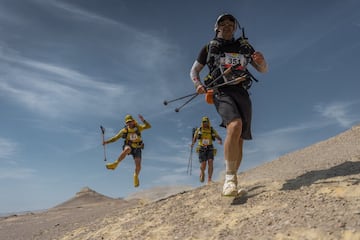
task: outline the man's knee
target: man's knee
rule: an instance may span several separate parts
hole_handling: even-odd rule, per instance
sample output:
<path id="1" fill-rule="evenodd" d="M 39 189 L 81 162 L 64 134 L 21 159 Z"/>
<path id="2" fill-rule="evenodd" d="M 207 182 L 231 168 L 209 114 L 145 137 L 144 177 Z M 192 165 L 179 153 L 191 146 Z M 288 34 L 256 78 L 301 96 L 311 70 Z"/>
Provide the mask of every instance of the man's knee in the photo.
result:
<path id="1" fill-rule="evenodd" d="M 131 147 L 127 145 L 124 147 L 124 148 L 123 152 L 127 154 L 129 154 L 131 151 Z"/>
<path id="2" fill-rule="evenodd" d="M 241 133 L 242 129 L 242 120 L 240 119 L 236 119 L 232 121 L 227 125 L 227 132 L 230 133 Z"/>

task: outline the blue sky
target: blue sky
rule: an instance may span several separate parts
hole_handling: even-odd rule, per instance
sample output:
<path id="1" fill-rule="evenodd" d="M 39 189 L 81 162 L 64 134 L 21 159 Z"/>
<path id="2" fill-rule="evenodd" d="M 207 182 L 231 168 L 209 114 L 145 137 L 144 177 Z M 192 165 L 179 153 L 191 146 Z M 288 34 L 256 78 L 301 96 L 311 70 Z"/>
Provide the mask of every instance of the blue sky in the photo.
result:
<path id="1" fill-rule="evenodd" d="M 193 154 L 193 176 L 186 175 L 190 149 L 191 129 L 198 125 L 203 115 L 208 115 L 221 136 L 225 137 L 225 130 L 219 127 L 220 120 L 213 106 L 205 103 L 203 96 L 198 97 L 178 113 L 174 113 L 174 108 L 181 105 L 181 101 L 164 106 L 162 101 L 192 93 L 194 89 L 189 77 L 189 70 L 201 47 L 214 36 L 213 26 L 218 15 L 226 11 L 236 16 L 245 30 L 251 44 L 265 55 L 270 67 L 268 74 L 260 74 L 250 67 L 250 71 L 260 80 L 250 89 L 253 105 L 253 140 L 245 142 L 242 171 L 272 160 L 282 155 L 336 135 L 359 123 L 360 115 L 359 81 L 360 31 L 360 3 L 355 0 L 291 1 L 287 0 L 269 1 L 206 1 L 72 0 L 1 0 L 0 5 L 0 183 L 0 213 L 14 212 L 50 208 L 70 198 L 84 186 L 111 197 L 125 197 L 132 193 L 157 186 L 172 185 L 184 185 L 199 186 L 197 156 Z M 99 125 L 106 127 L 106 137 L 113 136 L 123 125 L 124 116 L 129 113 L 136 117 L 140 113 L 152 124 L 152 128 L 143 132 L 145 147 L 139 188 L 132 188 L 132 177 L 134 165 L 131 157 L 126 158 L 115 171 L 105 170 Z M 116 159 L 121 150 L 122 140 L 106 146 L 108 162 Z M 215 160 L 215 180 L 224 169 L 222 146 L 216 145 L 219 153 Z"/>

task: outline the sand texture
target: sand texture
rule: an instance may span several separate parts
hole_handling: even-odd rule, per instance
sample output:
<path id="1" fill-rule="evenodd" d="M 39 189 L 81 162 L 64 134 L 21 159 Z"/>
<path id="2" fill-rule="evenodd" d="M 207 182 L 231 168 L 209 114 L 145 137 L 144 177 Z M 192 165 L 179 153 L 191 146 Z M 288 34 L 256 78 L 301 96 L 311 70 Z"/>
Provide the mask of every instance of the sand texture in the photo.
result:
<path id="1" fill-rule="evenodd" d="M 0 218 L 0 240 L 27 240 L 34 239 L 49 240 L 53 239 L 70 240 L 91 239 L 95 240 L 136 239 L 235 239 L 311 239 L 322 240 L 337 239 L 356 240 L 360 239 L 360 125 L 354 127 L 334 137 L 289 154 L 238 175 L 239 184 L 248 190 L 248 196 L 240 198 L 229 198 L 221 196 L 222 181 L 191 190 L 178 188 L 175 192 L 161 190 L 147 191 L 143 198 L 139 193 L 136 198 L 122 199 L 115 199 L 104 196 L 88 188 L 84 188 L 71 199 L 58 206 L 43 212 L 9 216 Z"/>

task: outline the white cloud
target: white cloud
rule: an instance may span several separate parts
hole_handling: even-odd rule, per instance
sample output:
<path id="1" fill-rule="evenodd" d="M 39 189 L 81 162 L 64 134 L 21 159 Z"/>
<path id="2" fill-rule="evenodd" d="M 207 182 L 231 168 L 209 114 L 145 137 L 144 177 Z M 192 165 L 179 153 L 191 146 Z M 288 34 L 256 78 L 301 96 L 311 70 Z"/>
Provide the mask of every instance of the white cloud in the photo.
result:
<path id="1" fill-rule="evenodd" d="M 7 179 L 16 180 L 14 179 L 20 180 L 30 178 L 34 176 L 35 176 L 36 172 L 34 169 L 24 168 L 17 168 L 11 169 L 1 168 L 0 171 L 0 179 Z"/>
<path id="2" fill-rule="evenodd" d="M 354 105 L 359 104 L 359 102 L 332 102 L 334 103 L 324 104 L 318 104 L 314 106 L 314 109 L 324 117 L 338 124 L 342 127 L 348 128 L 352 126 L 358 119 L 354 118 L 354 115 L 352 114 Z"/>
<path id="3" fill-rule="evenodd" d="M 160 37 L 156 37 L 156 32 L 148 33 L 121 22 L 78 7 L 74 5 L 69 4 L 58 1 L 53 1 L 51 4 L 56 7 L 61 9 L 75 17 L 84 19 L 95 22 L 98 25 L 115 25 L 116 31 L 117 33 L 121 33 L 118 44 L 119 48 L 126 51 L 126 53 L 123 57 L 137 65 L 148 70 L 152 70 L 157 69 L 154 75 L 157 76 L 161 75 L 160 67 L 162 68 L 171 62 L 176 61 L 176 56 L 180 56 L 180 50 L 174 45 L 170 44 L 164 40 L 164 36 L 162 32 Z M 119 35 L 115 34 L 112 32 L 111 34 L 116 37 Z M 147 73 L 145 76 L 149 76 Z"/>
<path id="4" fill-rule="evenodd" d="M 88 74 L 75 70 L 79 66 L 67 62 L 65 56 L 67 56 L 66 49 L 76 49 L 79 53 L 79 59 L 88 57 L 88 50 L 82 46 L 84 40 L 81 34 L 75 31 L 77 26 L 83 29 L 88 29 L 89 22 L 79 21 L 74 17 L 74 34 L 72 42 L 55 42 L 47 43 L 39 34 L 38 44 L 46 46 L 51 43 L 55 48 L 57 44 L 64 49 L 63 56 L 65 60 L 63 64 L 40 61 L 22 54 L 24 52 L 31 56 L 31 51 L 26 48 L 26 43 L 21 47 L 27 49 L 20 52 L 15 49 L 7 47 L 6 42 L 0 42 L 0 72 L 2 79 L 0 86 L 0 94 L 15 101 L 35 113 L 54 118 L 62 118 L 93 114 L 108 116 L 127 108 L 130 101 L 134 109 L 146 109 L 146 113 L 152 113 L 154 108 L 159 105 L 149 104 L 145 107 L 144 102 L 149 103 L 156 101 L 160 103 L 161 95 L 169 92 L 170 84 L 168 78 L 169 67 L 180 55 L 179 49 L 165 40 L 163 36 L 158 36 L 154 33 L 149 34 L 127 25 L 107 18 L 72 5 L 56 1 L 49 3 L 41 0 L 40 4 L 50 4 L 65 11 L 75 17 L 81 16 L 81 20 L 87 19 L 92 21 L 91 34 L 103 35 L 109 30 L 113 38 L 106 39 L 99 37 L 93 52 L 102 51 L 117 67 L 113 73 L 121 73 L 121 79 L 116 84 L 106 83 L 101 79 L 95 79 Z M 49 52 L 42 52 L 44 49 L 32 49 L 45 57 Z M 57 12 L 58 17 L 63 17 L 65 26 L 70 20 Z M 157 93 L 156 95 L 150 94 L 144 94 L 144 91 Z M 109 49 L 114 44 L 119 47 Z M 52 29 L 43 29 L 44 33 Z M 102 71 L 106 66 L 99 66 Z M 65 44 L 71 44 L 68 48 Z"/>
<path id="5" fill-rule="evenodd" d="M 118 22 L 116 22 L 110 19 L 85 10 L 70 4 L 54 0 L 56 1 L 44 1 L 43 3 L 47 4 L 51 4 L 51 5 L 68 13 L 76 17 L 77 17 L 90 20 L 97 22 L 101 22 L 113 24 Z"/>
<path id="6" fill-rule="evenodd" d="M 0 159 L 7 159 L 14 155 L 16 152 L 17 148 L 17 144 L 14 142 L 4 138 L 0 138 Z"/>
<path id="7" fill-rule="evenodd" d="M 302 147 L 308 143 L 304 139 L 304 135 L 308 133 L 317 129 L 325 128 L 331 124 L 331 123 L 324 121 L 311 121 L 309 122 L 301 122 L 295 125 L 285 126 L 281 128 L 275 129 L 269 131 L 256 134 L 255 139 L 248 144 L 245 142 L 244 149 L 245 156 L 251 159 L 251 162 L 243 163 L 249 167 L 253 167 L 262 163 L 275 159 L 280 156 L 286 153 L 293 151 Z"/>
<path id="8" fill-rule="evenodd" d="M 248 162 L 247 165 L 256 165 L 276 158 L 284 154 L 306 146 L 307 145 L 313 142 L 310 138 L 316 138 L 316 132 L 320 131 L 320 129 L 325 129 L 334 125 L 337 124 L 342 128 L 348 128 L 354 125 L 360 118 L 358 111 L 356 111 L 359 107 L 360 101 L 351 101 L 347 102 L 337 102 L 326 104 L 317 104 L 314 108 L 323 118 L 305 122 L 300 122 L 296 125 L 288 126 L 257 134 L 255 132 L 256 138 L 250 143 L 245 145 L 245 155 L 252 159 L 251 163 Z"/>
<path id="9" fill-rule="evenodd" d="M 63 120 L 90 116 L 93 121 L 95 117 L 109 118 L 118 117 L 120 112 L 129 111 L 129 105 L 138 112 L 148 117 L 152 115 L 166 114 L 172 110 L 164 108 L 159 112 L 164 94 L 169 94 L 172 83 L 176 78 L 171 67 L 181 54 L 176 45 L 170 43 L 164 38 L 164 34 L 157 31 L 147 32 L 100 14 L 75 5 L 58 1 L 42 1 L 36 1 L 36 4 L 43 4 L 46 9 L 65 29 L 70 22 L 69 33 L 71 37 L 71 43 L 67 37 L 54 39 L 47 37 L 55 30 L 49 29 L 48 25 L 31 22 L 28 27 L 41 32 L 32 34 L 36 49 L 28 49 L 28 42 L 19 42 L 17 46 L 0 41 L 0 75 L 3 79 L 0 83 L 0 96 L 14 102 L 32 113 L 41 117 Z M 93 57 L 95 53 L 99 53 L 98 67 L 100 72 L 110 71 L 110 77 L 103 74 L 103 78 L 117 83 L 110 83 L 93 77 L 85 70 L 82 62 L 77 65 L 76 61 Z M 62 49 L 60 59 L 48 51 L 46 46 Z M 93 36 L 92 40 L 94 44 L 93 48 L 88 50 L 88 44 L 83 44 L 86 36 Z M 102 56 L 106 56 L 105 62 L 111 61 L 113 70 L 101 65 Z M 83 139 L 85 150 L 91 142 L 91 135 Z M 27 38 L 20 33 L 16 32 L 20 39 Z M 18 14 L 14 14 L 13 19 L 22 18 Z M 67 60 L 68 55 L 77 59 Z M 37 56 L 42 56 L 43 60 L 39 61 Z M 169 70 L 173 74 L 169 80 Z M 49 54 L 49 62 L 45 61 Z M 107 34 L 112 37 L 102 37 Z M 113 78 L 120 75 L 119 79 Z M 33 57 L 32 52 L 37 54 Z M 70 49 L 71 53 L 67 53 Z"/>
<path id="10" fill-rule="evenodd" d="M 82 113 L 86 112 L 91 113 L 110 105 L 121 95 L 125 93 L 126 87 L 120 84 L 114 84 L 99 82 L 84 74 L 62 66 L 36 61 L 27 58 L 12 54 L 13 55 L 6 55 L 1 57 L 6 64 L 0 65 L 0 70 L 3 74 L 3 79 L 0 85 L 0 95 L 4 95 L 8 98 L 10 98 L 31 110 L 50 117 L 59 117 L 70 114 Z M 110 101 L 107 105 L 106 101 Z"/>

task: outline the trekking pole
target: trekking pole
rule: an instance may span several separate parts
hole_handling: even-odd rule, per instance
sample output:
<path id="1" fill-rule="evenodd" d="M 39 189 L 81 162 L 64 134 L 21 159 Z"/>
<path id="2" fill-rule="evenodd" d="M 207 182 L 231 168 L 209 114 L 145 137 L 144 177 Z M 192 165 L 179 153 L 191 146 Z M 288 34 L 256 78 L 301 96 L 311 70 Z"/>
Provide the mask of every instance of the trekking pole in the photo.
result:
<path id="1" fill-rule="evenodd" d="M 218 76 L 207 85 L 208 88 L 213 87 L 216 85 L 217 81 L 224 77 L 228 74 L 235 70 L 237 67 L 241 66 L 241 63 L 237 64 L 226 69 L 225 71 L 221 71 L 221 74 Z"/>
<path id="2" fill-rule="evenodd" d="M 197 93 L 193 94 L 193 96 L 183 104 L 179 107 L 177 108 L 175 108 L 175 112 L 179 112 L 181 108 L 182 108 L 191 101 L 199 95 L 200 94 Z"/>
<path id="3" fill-rule="evenodd" d="M 105 133 L 105 128 L 104 127 L 100 125 L 100 128 L 102 133 L 102 137 L 103 143 L 105 140 L 105 135 L 104 137 Z M 103 144 L 104 150 L 104 161 L 107 161 L 106 157 L 106 153 L 105 144 Z"/>
<path id="4" fill-rule="evenodd" d="M 248 79 L 249 76 L 249 79 L 258 82 L 258 80 L 250 73 L 248 69 L 242 70 L 243 71 L 243 75 L 232 80 L 218 84 L 217 83 L 218 80 L 235 70 L 237 67 L 241 66 L 241 64 L 237 64 L 227 69 L 220 75 L 214 80 L 211 81 L 206 87 L 206 89 L 215 89 L 222 86 L 230 84 L 239 82 L 239 83 Z"/>
<path id="5" fill-rule="evenodd" d="M 187 174 L 190 175 L 191 175 L 192 171 L 192 157 L 193 147 L 192 145 L 190 152 L 189 161 L 188 159 Z"/>
<path id="6" fill-rule="evenodd" d="M 235 82 L 241 82 L 246 80 L 246 77 L 242 76 L 235 79 L 231 80 L 230 81 L 219 84 L 214 85 L 210 87 L 207 87 L 207 89 L 215 89 L 222 86 L 234 83 Z"/>
<path id="7" fill-rule="evenodd" d="M 189 99 L 179 107 L 175 108 L 175 112 L 179 112 L 181 108 L 182 108 L 194 99 L 200 94 L 196 92 L 191 94 L 190 94 L 174 99 L 168 101 L 166 100 L 162 103 L 165 105 L 167 105 L 169 103 L 180 100 L 185 98 L 192 97 Z M 237 64 L 227 69 L 219 76 L 209 84 L 206 88 L 209 89 L 218 87 L 218 85 L 214 86 L 217 81 L 221 78 L 228 74 L 242 64 Z M 231 81 L 221 85 L 221 86 L 224 85 L 237 81 L 239 81 L 239 79 L 236 79 Z"/>
<path id="8" fill-rule="evenodd" d="M 185 98 L 190 97 L 197 94 L 198 93 L 191 93 L 193 94 L 189 94 L 175 99 L 169 100 L 168 101 L 166 100 L 162 103 L 165 105 L 167 105 L 169 103 L 180 100 Z"/>
<path id="9" fill-rule="evenodd" d="M 183 104 L 179 107 L 175 108 L 175 112 L 179 112 L 181 108 L 182 108 L 191 101 L 198 95 L 200 94 L 197 93 L 194 93 L 181 97 L 171 100 L 167 101 L 166 100 L 163 102 L 165 106 L 166 105 L 171 102 L 177 101 L 185 98 L 192 97 L 189 99 Z"/>

